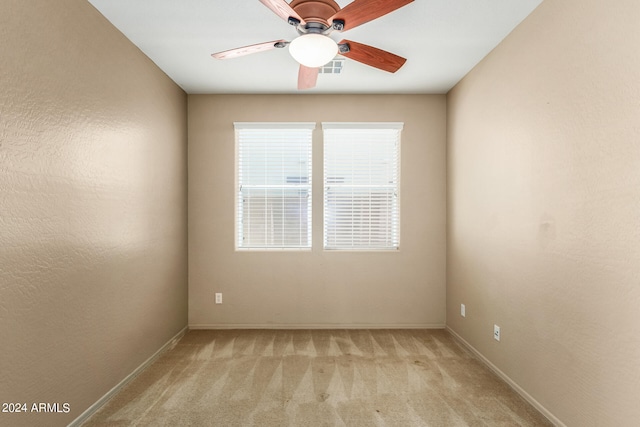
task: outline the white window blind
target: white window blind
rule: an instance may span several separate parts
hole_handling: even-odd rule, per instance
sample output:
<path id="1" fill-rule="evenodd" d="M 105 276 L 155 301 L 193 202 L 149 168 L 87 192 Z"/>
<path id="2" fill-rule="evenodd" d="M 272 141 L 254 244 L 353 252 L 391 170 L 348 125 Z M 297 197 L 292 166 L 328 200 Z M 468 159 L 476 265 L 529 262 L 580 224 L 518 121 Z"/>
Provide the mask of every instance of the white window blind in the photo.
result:
<path id="1" fill-rule="evenodd" d="M 400 134 L 403 127 L 403 123 L 323 123 L 324 145 L 324 249 L 369 250 L 386 250 L 399 248 L 400 229 L 399 177 L 400 169 Z"/>
<path id="2" fill-rule="evenodd" d="M 312 133 L 316 123 L 244 123 L 234 123 L 236 137 L 237 171 L 236 226 L 236 249 L 303 249 L 311 247 L 312 190 Z"/>

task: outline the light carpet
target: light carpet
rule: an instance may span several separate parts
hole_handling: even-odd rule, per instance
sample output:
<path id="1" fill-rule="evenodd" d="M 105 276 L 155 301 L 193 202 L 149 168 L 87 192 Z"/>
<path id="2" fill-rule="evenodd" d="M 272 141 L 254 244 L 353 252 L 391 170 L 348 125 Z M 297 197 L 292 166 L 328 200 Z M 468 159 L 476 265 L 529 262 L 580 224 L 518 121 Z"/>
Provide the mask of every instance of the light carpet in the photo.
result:
<path id="1" fill-rule="evenodd" d="M 552 424 L 463 347 L 445 330 L 194 330 L 187 333 L 180 342 L 139 375 L 86 422 L 83 426 L 344 426 L 548 426 Z"/>

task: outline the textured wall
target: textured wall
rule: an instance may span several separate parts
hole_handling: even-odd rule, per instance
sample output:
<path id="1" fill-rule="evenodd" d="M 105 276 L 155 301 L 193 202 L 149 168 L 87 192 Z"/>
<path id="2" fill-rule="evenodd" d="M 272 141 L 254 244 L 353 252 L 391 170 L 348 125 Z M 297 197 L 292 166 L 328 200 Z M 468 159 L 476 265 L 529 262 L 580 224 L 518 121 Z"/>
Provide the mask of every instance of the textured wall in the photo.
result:
<path id="1" fill-rule="evenodd" d="M 445 325 L 445 175 L 446 109 L 445 96 L 317 96 L 311 95 L 273 96 L 189 95 L 189 325 L 252 326 L 360 326 Z M 322 246 L 322 142 L 320 125 L 321 121 L 403 121 L 405 125 L 402 135 L 401 194 L 401 250 L 397 252 L 323 252 Z M 234 188 L 235 160 L 234 121 L 311 121 L 317 123 L 314 139 L 313 190 L 313 250 L 308 252 L 234 252 Z M 223 305 L 214 305 L 214 292 L 223 292 Z"/>
<path id="2" fill-rule="evenodd" d="M 70 413 L 0 415 L 0 425 L 67 425 L 163 345 L 187 324 L 186 169 L 186 95 L 118 32 L 85 0 L 36 1 L 4 0 L 0 4 L 0 326 L 0 402 L 51 403 L 70 403 Z"/>
<path id="3" fill-rule="evenodd" d="M 640 38 L 640 3 L 634 0 L 607 2 L 596 0 L 547 0 L 448 94 L 449 198 L 447 324 L 568 426 L 636 426 L 640 417 L 640 152 L 640 56 L 637 49 Z M 502 327 L 502 342 L 491 339 L 494 322 Z M 460 303 L 466 303 L 466 318 L 460 317 Z"/>

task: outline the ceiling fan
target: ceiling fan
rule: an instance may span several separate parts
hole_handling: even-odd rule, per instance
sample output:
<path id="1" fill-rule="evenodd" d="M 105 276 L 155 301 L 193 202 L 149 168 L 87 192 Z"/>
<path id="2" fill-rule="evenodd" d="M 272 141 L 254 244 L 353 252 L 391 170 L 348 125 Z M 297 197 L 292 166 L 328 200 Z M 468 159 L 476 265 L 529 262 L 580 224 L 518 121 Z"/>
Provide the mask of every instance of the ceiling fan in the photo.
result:
<path id="1" fill-rule="evenodd" d="M 367 45 L 348 40 L 336 42 L 328 35 L 334 31 L 346 31 L 387 14 L 410 3 L 415 0 L 354 0 L 342 9 L 334 0 L 293 0 L 290 4 L 283 0 L 259 0 L 276 14 L 296 28 L 299 36 L 291 41 L 278 40 L 246 46 L 212 54 L 215 59 L 228 59 L 273 49 L 289 47 L 290 53 L 299 64 L 298 89 L 309 89 L 315 87 L 320 67 L 329 62 L 338 54 L 370 66 L 389 72 L 394 73 L 405 63 L 406 59 L 392 53 Z"/>

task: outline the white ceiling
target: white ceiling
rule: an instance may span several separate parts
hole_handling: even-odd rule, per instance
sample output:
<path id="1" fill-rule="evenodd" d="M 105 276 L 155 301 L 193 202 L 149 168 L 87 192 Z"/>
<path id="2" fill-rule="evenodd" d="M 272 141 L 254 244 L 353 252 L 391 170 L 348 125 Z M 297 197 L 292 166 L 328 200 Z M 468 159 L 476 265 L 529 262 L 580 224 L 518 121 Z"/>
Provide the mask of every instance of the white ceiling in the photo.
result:
<path id="1" fill-rule="evenodd" d="M 298 66 L 285 48 L 227 60 L 212 59 L 211 53 L 248 45 L 280 39 L 291 40 L 298 35 L 296 30 L 257 0 L 88 0 L 170 77 L 188 93 L 296 93 Z M 330 35 L 337 41 L 344 38 L 374 46 L 407 58 L 406 64 L 394 75 L 347 59 L 342 75 L 320 74 L 316 87 L 303 93 L 446 93 L 528 15 L 540 4 L 543 0 L 417 0 L 389 14 L 344 33 L 335 32 Z M 336 0 L 342 8 L 352 0 Z"/>

